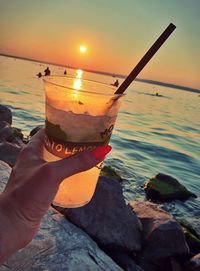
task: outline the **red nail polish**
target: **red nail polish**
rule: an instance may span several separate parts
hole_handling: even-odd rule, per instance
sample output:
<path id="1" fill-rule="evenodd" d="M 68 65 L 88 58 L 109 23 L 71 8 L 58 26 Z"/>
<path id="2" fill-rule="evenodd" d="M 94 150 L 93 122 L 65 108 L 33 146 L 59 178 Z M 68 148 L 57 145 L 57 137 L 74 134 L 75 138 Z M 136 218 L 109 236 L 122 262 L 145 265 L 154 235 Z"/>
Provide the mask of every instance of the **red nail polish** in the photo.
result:
<path id="1" fill-rule="evenodd" d="M 104 159 L 104 158 L 106 155 L 107 154 L 111 151 L 112 147 L 110 145 L 106 145 L 104 146 L 100 146 L 96 148 L 96 149 L 91 152 L 94 157 L 98 160 L 100 160 Z"/>

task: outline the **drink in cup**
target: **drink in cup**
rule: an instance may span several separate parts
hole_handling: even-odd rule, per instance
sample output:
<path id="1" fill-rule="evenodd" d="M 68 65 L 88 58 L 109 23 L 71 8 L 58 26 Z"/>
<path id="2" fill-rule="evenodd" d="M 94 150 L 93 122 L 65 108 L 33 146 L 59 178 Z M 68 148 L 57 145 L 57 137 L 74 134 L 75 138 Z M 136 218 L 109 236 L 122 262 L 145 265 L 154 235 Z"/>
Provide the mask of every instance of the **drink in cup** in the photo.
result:
<path id="1" fill-rule="evenodd" d="M 122 95 L 114 94 L 115 88 L 109 85 L 93 81 L 76 78 L 57 76 L 50 76 L 44 80 L 46 104 L 45 102 L 45 114 L 46 118 L 45 129 L 44 158 L 47 161 L 55 161 L 85 150 L 92 150 L 102 145 L 107 145 L 111 136 L 117 116 L 121 101 Z M 55 205 L 67 208 L 73 208 L 82 206 L 88 203 L 91 199 L 94 192 L 101 168 L 101 163 L 91 169 L 74 175 L 63 180 L 55 197 L 53 202 Z"/>

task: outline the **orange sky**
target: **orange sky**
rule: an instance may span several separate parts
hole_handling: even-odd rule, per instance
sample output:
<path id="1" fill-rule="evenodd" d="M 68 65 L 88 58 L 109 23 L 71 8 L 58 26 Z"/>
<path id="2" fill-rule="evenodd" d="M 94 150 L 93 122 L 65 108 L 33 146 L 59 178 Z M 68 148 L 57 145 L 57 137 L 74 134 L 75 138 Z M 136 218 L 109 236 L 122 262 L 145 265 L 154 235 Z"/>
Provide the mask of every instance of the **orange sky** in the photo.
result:
<path id="1" fill-rule="evenodd" d="M 138 77 L 184 85 L 200 89 L 200 78 L 199 74 L 200 68 L 200 22 L 199 18 L 200 0 L 191 1 L 183 0 L 153 0 L 149 1 L 143 0 L 139 1 L 133 0 L 101 0 L 84 0 L 69 1 L 61 0 L 57 1 L 51 0 L 36 1 L 17 0 L 0 1 L 0 30 L 1 34 L 0 47 L 0 53 L 10 54 L 78 67 L 115 73 L 128 74 L 171 21 L 177 25 L 177 29 L 141 73 Z M 81 44 L 85 44 L 87 48 L 86 54 L 80 54 L 78 49 Z"/>

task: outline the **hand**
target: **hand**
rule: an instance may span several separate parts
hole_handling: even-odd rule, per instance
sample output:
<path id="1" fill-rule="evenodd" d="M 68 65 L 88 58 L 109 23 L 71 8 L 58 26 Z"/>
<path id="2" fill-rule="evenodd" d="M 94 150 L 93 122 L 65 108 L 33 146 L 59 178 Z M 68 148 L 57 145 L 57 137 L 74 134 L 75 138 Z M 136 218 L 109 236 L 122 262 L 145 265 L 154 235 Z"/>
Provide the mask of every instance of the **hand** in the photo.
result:
<path id="1" fill-rule="evenodd" d="M 4 192 L 0 196 L 0 211 L 1 215 L 0 220 L 0 247 L 2 243 L 4 243 L 4 250 L 7 245 L 7 253 L 0 248 L 0 262 L 16 250 L 23 247 L 31 241 L 38 229 L 41 219 L 48 209 L 55 196 L 59 186 L 62 180 L 76 173 L 90 169 L 102 161 L 107 153 L 111 150 L 111 146 L 102 146 L 93 151 L 88 151 L 80 152 L 67 158 L 53 162 L 47 162 L 42 158 L 43 148 L 44 131 L 40 130 L 36 135 L 34 135 L 28 144 L 20 153 L 15 166 L 14 166 L 6 187 Z M 1 230 L 3 225 L 3 230 Z"/>

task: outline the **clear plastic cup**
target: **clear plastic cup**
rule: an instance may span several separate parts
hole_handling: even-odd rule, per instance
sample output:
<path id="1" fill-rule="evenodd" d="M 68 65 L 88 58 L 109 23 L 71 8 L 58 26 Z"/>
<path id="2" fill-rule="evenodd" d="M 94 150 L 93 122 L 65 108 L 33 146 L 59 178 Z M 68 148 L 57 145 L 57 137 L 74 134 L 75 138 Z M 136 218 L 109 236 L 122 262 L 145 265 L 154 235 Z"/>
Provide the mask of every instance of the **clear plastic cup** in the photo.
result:
<path id="1" fill-rule="evenodd" d="M 117 116 L 121 101 L 122 95 L 118 95 L 114 94 L 116 89 L 109 85 L 79 78 L 72 78 L 64 76 L 49 76 L 44 79 L 46 104 L 45 105 L 45 114 L 46 118 L 45 129 L 44 158 L 47 161 L 55 161 L 85 150 L 92 150 L 101 145 L 107 145 L 110 139 Z M 74 175 L 63 180 L 55 197 L 53 203 L 58 206 L 69 208 L 81 207 L 89 202 L 93 196 L 101 168 L 100 164 L 91 169 Z"/>

